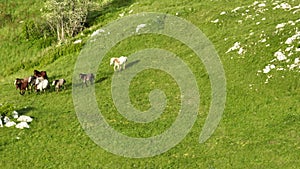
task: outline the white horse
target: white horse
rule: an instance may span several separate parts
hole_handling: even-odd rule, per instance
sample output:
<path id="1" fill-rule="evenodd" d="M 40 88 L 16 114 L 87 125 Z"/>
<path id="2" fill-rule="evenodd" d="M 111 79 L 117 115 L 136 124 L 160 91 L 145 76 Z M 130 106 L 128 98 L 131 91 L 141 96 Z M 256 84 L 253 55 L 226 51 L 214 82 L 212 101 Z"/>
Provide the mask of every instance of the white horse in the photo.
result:
<path id="1" fill-rule="evenodd" d="M 123 65 L 123 69 L 125 69 L 125 66 L 127 61 L 127 57 L 123 56 L 122 56 L 118 58 L 111 58 L 110 61 L 110 65 L 113 65 L 114 63 L 114 71 L 119 70 L 119 71 L 121 70 L 121 66 Z"/>
<path id="2" fill-rule="evenodd" d="M 42 80 L 38 78 L 36 80 L 36 91 L 45 91 L 45 90 L 48 86 L 49 83 L 47 79 Z"/>

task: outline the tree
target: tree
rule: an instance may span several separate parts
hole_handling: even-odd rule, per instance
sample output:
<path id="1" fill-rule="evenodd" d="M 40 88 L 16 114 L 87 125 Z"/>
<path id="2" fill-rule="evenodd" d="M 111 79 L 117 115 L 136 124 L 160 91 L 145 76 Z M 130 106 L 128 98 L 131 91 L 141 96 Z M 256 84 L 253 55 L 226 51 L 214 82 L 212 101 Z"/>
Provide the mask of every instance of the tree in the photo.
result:
<path id="1" fill-rule="evenodd" d="M 87 19 L 88 13 L 90 10 L 94 5 L 91 0 L 49 0 L 45 2 L 45 6 L 43 10 L 43 17 L 45 18 L 51 29 L 53 31 L 56 33 L 58 41 L 63 42 L 64 42 L 66 37 L 72 37 L 76 35 L 81 31 L 84 29 L 84 23 L 85 25 Z"/>

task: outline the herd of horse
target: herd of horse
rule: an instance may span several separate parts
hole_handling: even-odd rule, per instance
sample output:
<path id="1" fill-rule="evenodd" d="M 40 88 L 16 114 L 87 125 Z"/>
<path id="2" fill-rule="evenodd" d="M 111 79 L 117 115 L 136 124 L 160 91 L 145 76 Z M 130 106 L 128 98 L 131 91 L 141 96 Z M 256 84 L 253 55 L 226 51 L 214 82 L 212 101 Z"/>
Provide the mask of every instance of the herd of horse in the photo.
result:
<path id="1" fill-rule="evenodd" d="M 25 91 L 31 92 L 32 91 L 37 91 L 35 92 L 44 91 L 50 88 L 48 77 L 46 71 L 42 71 L 34 70 L 33 75 L 30 76 L 25 78 L 16 78 L 14 84 L 16 86 L 16 90 L 19 89 L 21 95 L 25 94 Z M 55 89 L 57 92 L 65 85 L 66 81 L 65 79 L 58 79 L 53 81 L 52 85 L 55 86 Z"/>
<path id="2" fill-rule="evenodd" d="M 48 89 L 50 88 L 49 80 L 48 79 L 47 73 L 46 71 L 42 71 L 34 70 L 34 75 L 24 78 L 16 78 L 14 84 L 16 86 L 16 90 L 20 89 L 19 90 L 21 95 L 24 95 L 27 90 L 28 92 L 29 93 L 34 91 L 37 92 L 44 92 Z M 93 84 L 95 79 L 95 77 L 93 73 L 90 73 L 86 74 L 80 73 L 79 76 L 82 81 L 82 86 L 84 85 L 88 86 L 88 82 L 91 84 Z M 61 79 L 57 79 L 52 81 L 52 86 L 54 86 L 55 91 L 58 92 L 61 90 L 66 88 L 65 83 L 66 85 L 66 80 L 62 78 Z"/>
<path id="3" fill-rule="evenodd" d="M 44 92 L 48 89 L 50 88 L 49 80 L 48 79 L 47 73 L 46 71 L 42 71 L 34 70 L 32 75 L 28 77 L 24 78 L 16 78 L 14 84 L 17 91 L 19 88 L 19 93 L 23 96 L 27 90 L 29 93 L 33 91 L 38 92 Z M 122 56 L 118 58 L 111 58 L 110 62 L 110 66 L 114 64 L 114 71 L 120 71 L 122 68 L 125 69 L 125 65 L 127 61 L 127 57 L 123 56 Z M 93 84 L 95 80 L 95 75 L 92 73 L 81 73 L 80 72 L 79 77 L 82 82 L 82 86 L 84 85 L 88 86 L 88 82 L 91 84 Z M 54 86 L 56 92 L 58 92 L 62 89 L 65 89 L 66 80 L 62 78 L 61 79 L 57 79 L 52 81 L 52 86 Z"/>

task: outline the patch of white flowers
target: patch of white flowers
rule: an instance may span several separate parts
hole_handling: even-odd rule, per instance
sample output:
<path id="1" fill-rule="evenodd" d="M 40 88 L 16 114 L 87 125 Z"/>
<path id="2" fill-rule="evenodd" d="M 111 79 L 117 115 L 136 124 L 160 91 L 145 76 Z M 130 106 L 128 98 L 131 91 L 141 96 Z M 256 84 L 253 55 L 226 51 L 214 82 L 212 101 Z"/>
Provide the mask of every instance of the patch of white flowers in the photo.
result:
<path id="1" fill-rule="evenodd" d="M 295 71 L 300 72 L 300 29 L 299 31 L 300 23 L 300 5 L 292 5 L 282 0 L 275 0 L 269 1 L 263 0 L 265 1 L 255 1 L 251 4 L 247 6 L 240 6 L 228 11 L 224 11 L 220 12 L 218 19 L 214 18 L 211 22 L 215 24 L 222 24 L 223 22 L 222 18 L 226 19 L 226 15 L 234 16 L 237 18 L 236 23 L 241 25 L 245 23 L 253 22 L 254 27 L 252 31 L 251 29 L 247 38 L 247 45 L 245 41 L 242 46 L 242 40 L 238 40 L 234 38 L 235 42 L 228 47 L 226 54 L 230 53 L 234 53 L 238 56 L 247 54 L 247 51 L 254 51 L 252 50 L 247 50 L 255 46 L 260 45 L 260 47 L 266 47 L 264 48 L 271 47 L 277 51 L 271 51 L 268 49 L 270 52 L 268 56 L 272 58 L 268 63 L 263 64 L 262 69 L 258 71 L 258 75 L 263 74 L 267 76 L 265 83 L 269 83 L 269 79 L 273 77 L 272 72 L 281 71 Z M 294 20 L 287 20 L 286 22 L 282 22 L 282 20 L 274 26 L 273 32 L 266 32 L 258 28 L 263 24 L 267 23 L 268 18 L 266 14 L 272 13 L 274 10 L 278 10 L 285 15 L 298 16 L 298 18 Z M 273 39 L 275 38 L 280 40 L 280 42 L 276 44 L 276 41 L 270 41 L 271 37 Z M 248 55 L 252 56 L 256 56 L 257 52 L 252 53 Z M 223 38 L 227 40 L 231 38 L 229 37 L 227 38 Z M 235 58 L 232 55 L 231 59 Z M 239 58 L 244 58 L 242 57 L 236 57 Z"/>
<path id="2" fill-rule="evenodd" d="M 235 42 L 233 46 L 232 47 L 228 49 L 226 53 L 228 53 L 232 51 L 237 51 L 237 54 L 241 55 L 245 53 L 244 49 L 243 48 L 242 46 L 241 48 L 240 42 Z"/>

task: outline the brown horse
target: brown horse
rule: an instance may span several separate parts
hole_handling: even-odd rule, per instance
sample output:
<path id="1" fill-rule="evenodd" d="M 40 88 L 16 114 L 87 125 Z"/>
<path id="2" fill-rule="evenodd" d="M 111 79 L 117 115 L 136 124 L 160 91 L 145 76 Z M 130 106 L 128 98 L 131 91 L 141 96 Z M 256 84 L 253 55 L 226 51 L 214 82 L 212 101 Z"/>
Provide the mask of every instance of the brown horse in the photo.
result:
<path id="1" fill-rule="evenodd" d="M 87 81 L 89 81 L 91 85 L 92 84 L 93 84 L 95 78 L 93 73 L 86 74 L 80 73 L 79 78 L 80 76 L 80 78 L 83 82 L 82 86 L 83 85 L 85 84 L 87 87 Z"/>
<path id="2" fill-rule="evenodd" d="M 21 78 L 16 78 L 16 79 L 14 83 L 15 87 L 16 85 L 16 90 L 19 89 L 20 91 L 20 93 L 21 95 L 25 94 L 25 91 L 28 90 L 28 85 L 29 87 L 28 83 L 29 85 L 28 80 L 28 78 L 20 79 Z"/>
<path id="3" fill-rule="evenodd" d="M 34 76 L 38 78 L 48 79 L 48 77 L 46 71 L 42 71 L 34 70 Z"/>

